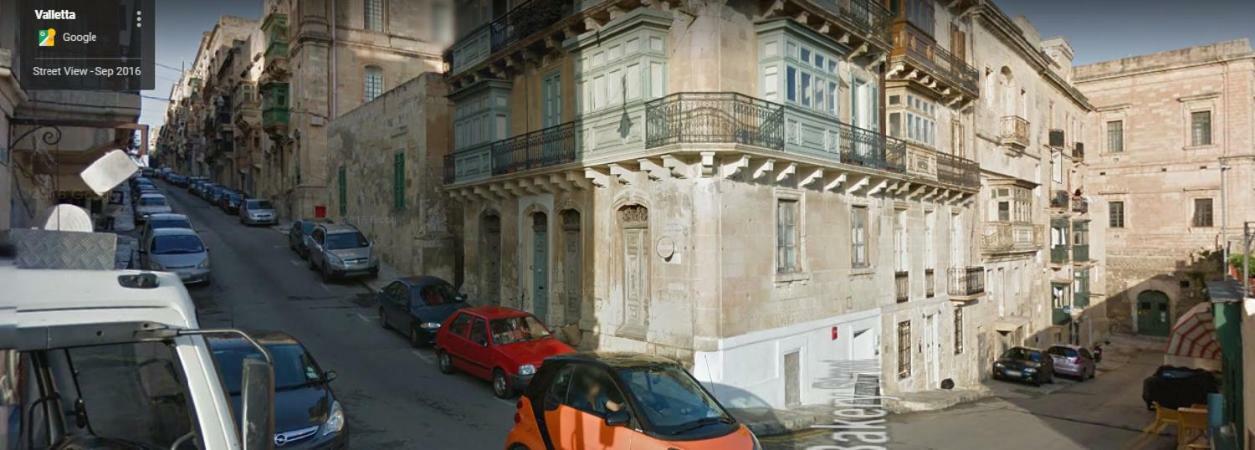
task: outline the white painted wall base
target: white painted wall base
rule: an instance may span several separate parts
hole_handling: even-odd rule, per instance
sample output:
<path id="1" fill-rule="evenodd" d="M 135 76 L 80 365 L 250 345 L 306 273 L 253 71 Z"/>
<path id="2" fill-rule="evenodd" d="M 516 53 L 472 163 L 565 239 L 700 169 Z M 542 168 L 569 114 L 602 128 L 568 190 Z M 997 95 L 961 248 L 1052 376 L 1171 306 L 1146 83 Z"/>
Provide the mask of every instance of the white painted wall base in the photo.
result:
<path id="1" fill-rule="evenodd" d="M 853 393 L 854 373 L 880 373 L 879 341 L 881 334 L 879 309 L 869 310 L 720 339 L 714 352 L 695 352 L 693 375 L 709 388 L 724 406 L 732 408 L 767 407 L 780 409 L 786 407 L 785 355 L 799 351 L 799 395 L 801 404 L 822 404 L 830 401 L 834 394 Z M 832 331 L 836 326 L 838 336 L 834 340 Z"/>

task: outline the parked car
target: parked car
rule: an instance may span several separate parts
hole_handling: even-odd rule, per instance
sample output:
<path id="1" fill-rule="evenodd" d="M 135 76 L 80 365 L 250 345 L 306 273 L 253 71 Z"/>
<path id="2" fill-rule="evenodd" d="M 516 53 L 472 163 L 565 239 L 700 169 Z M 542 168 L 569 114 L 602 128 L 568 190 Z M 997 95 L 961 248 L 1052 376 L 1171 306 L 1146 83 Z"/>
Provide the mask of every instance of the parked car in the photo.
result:
<path id="1" fill-rule="evenodd" d="M 310 267 L 318 271 L 324 280 L 361 275 L 377 276 L 379 268 L 377 255 L 373 251 L 373 245 L 357 228 L 351 225 L 325 223 L 317 225 L 310 235 L 308 260 Z"/>
<path id="2" fill-rule="evenodd" d="M 240 204 L 243 199 L 243 195 L 238 192 L 227 190 L 219 198 L 217 203 L 220 209 L 229 214 L 238 214 Z"/>
<path id="3" fill-rule="evenodd" d="M 210 203 L 214 205 L 218 205 L 220 199 L 229 189 L 224 186 L 220 185 L 214 185 L 207 192 L 206 200 Z"/>
<path id="4" fill-rule="evenodd" d="M 274 434 L 275 449 L 342 449 L 348 447 L 349 433 L 344 407 L 338 402 L 330 385 L 336 378 L 335 371 L 323 370 L 303 345 L 293 337 L 281 332 L 261 332 L 249 334 L 269 352 L 274 364 Z M 238 337 L 228 338 L 212 337 L 206 339 L 216 363 L 221 381 L 230 396 L 236 423 L 239 419 L 242 385 L 243 362 L 247 358 L 262 358 L 260 352 L 248 342 Z"/>
<path id="5" fill-rule="evenodd" d="M 210 283 L 210 264 L 208 249 L 195 231 L 181 228 L 164 228 L 154 230 L 146 246 L 140 249 L 141 266 L 146 270 L 176 272 L 184 284 Z"/>
<path id="6" fill-rule="evenodd" d="M 186 216 L 182 214 L 170 213 L 159 213 L 150 215 L 141 232 L 139 241 L 142 247 L 146 247 L 155 229 L 175 228 L 192 229 L 190 222 Z"/>
<path id="7" fill-rule="evenodd" d="M 406 335 L 411 345 L 416 347 L 433 343 L 437 332 L 444 322 L 457 310 L 466 307 L 464 296 L 458 293 L 450 283 L 437 277 L 429 276 L 416 276 L 397 279 L 381 289 L 377 295 L 381 326 L 399 331 Z"/>
<path id="8" fill-rule="evenodd" d="M 155 169 L 150 167 L 143 167 L 142 166 L 141 171 L 142 176 L 147 177 L 154 177 L 158 174 L 157 173 Z"/>
<path id="9" fill-rule="evenodd" d="M 1154 374 L 1144 379 L 1142 397 L 1148 409 L 1154 409 L 1155 402 L 1161 406 L 1171 409 L 1207 403 L 1207 394 L 1218 392 L 1219 383 L 1216 377 L 1212 372 L 1202 369 L 1164 365 L 1157 368 Z"/>
<path id="10" fill-rule="evenodd" d="M 170 173 L 172 174 L 167 175 L 167 182 L 174 186 L 181 187 L 186 187 L 188 181 L 187 177 L 181 175 Z"/>
<path id="11" fill-rule="evenodd" d="M 1038 349 L 1025 347 L 1014 347 L 1004 352 L 993 364 L 993 378 L 998 379 L 1021 381 L 1027 381 L 1035 385 L 1039 385 L 1053 382 L 1053 361 L 1042 351 Z"/>
<path id="12" fill-rule="evenodd" d="M 321 222 L 330 223 L 326 221 L 321 221 L 317 219 L 301 219 L 293 222 L 288 232 L 288 239 L 289 247 L 300 256 L 303 258 L 308 258 L 308 239 L 317 224 Z"/>
<path id="13" fill-rule="evenodd" d="M 238 214 L 240 222 L 247 225 L 272 225 L 277 223 L 277 215 L 271 202 L 261 199 L 249 198 L 242 201 L 238 211 Z"/>
<path id="14" fill-rule="evenodd" d="M 729 414 L 705 388 L 676 362 L 661 357 L 626 353 L 573 353 L 547 359 L 516 405 L 515 424 L 507 437 L 506 449 L 665 448 L 740 450 L 759 450 L 761 446 L 751 431 Z"/>
<path id="15" fill-rule="evenodd" d="M 132 194 L 137 196 L 141 193 L 144 188 L 156 189 L 156 187 L 151 180 L 141 177 L 132 180 L 131 186 Z"/>
<path id="16" fill-rule="evenodd" d="M 494 394 L 500 398 L 510 398 L 526 387 L 545 358 L 574 352 L 573 348 L 555 338 L 541 321 L 529 313 L 515 309 L 495 306 L 483 306 L 458 310 L 437 332 L 435 340 L 439 368 L 443 373 L 452 374 L 456 369 L 485 380 L 490 380 Z"/>
<path id="17" fill-rule="evenodd" d="M 165 196 L 157 193 L 145 193 L 140 196 L 135 208 L 135 218 L 141 222 L 146 221 L 149 215 L 160 213 L 169 213 L 173 211 L 167 202 Z"/>
<path id="18" fill-rule="evenodd" d="M 199 196 L 199 192 L 204 182 L 206 182 L 204 177 L 190 177 L 189 180 L 187 187 L 186 185 L 188 191 Z"/>
<path id="19" fill-rule="evenodd" d="M 1087 348 L 1074 345 L 1056 345 L 1049 348 L 1047 352 L 1051 357 L 1055 374 L 1065 375 L 1075 377 L 1082 381 L 1094 377 L 1096 373 L 1096 360 Z"/>

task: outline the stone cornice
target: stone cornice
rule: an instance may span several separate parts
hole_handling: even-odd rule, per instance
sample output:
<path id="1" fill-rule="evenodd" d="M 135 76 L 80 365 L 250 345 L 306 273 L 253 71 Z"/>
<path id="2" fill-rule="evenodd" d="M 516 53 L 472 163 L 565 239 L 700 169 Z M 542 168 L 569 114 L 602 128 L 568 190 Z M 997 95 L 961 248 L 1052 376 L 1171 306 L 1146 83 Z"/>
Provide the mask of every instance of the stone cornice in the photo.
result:
<path id="1" fill-rule="evenodd" d="M 1094 110 L 1093 106 L 1082 93 L 1053 71 L 1055 63 L 1048 56 L 1028 42 L 1019 26 L 1015 25 L 991 0 L 981 0 L 979 5 L 974 7 L 973 15 L 984 22 L 995 35 L 1024 58 L 1037 72 L 1042 77 L 1065 93 L 1074 102 L 1083 108 L 1089 110 Z"/>

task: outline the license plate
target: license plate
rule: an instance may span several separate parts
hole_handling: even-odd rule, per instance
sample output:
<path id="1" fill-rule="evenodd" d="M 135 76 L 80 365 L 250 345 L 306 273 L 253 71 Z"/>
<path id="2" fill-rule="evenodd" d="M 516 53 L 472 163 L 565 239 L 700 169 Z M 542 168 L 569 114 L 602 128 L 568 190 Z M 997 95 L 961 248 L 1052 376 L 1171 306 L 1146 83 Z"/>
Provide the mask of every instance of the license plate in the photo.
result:
<path id="1" fill-rule="evenodd" d="M 1018 377 L 1022 376 L 1022 375 L 1021 371 L 1015 370 L 1006 370 L 1005 372 L 1004 370 L 1004 375 L 1010 377 Z"/>

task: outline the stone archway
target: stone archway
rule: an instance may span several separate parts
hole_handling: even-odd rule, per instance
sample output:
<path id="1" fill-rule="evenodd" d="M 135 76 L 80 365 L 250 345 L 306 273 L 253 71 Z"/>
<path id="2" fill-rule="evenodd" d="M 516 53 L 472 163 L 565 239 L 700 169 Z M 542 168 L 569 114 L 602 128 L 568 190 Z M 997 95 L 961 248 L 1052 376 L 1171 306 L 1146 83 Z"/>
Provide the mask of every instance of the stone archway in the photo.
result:
<path id="1" fill-rule="evenodd" d="M 1135 307 L 1138 334 L 1153 336 L 1168 336 L 1172 325 L 1171 302 L 1170 298 L 1166 293 L 1156 290 L 1146 290 L 1137 295 Z"/>

